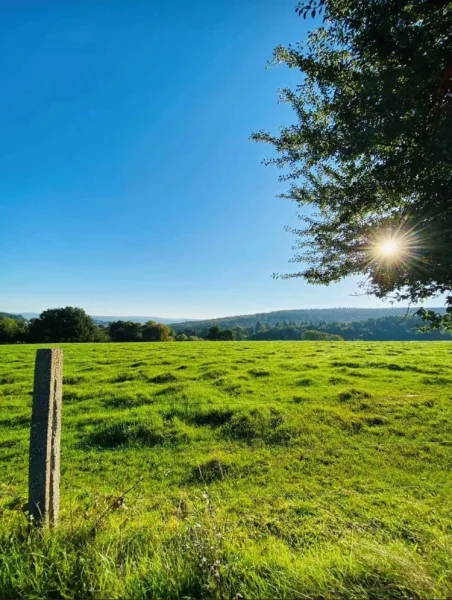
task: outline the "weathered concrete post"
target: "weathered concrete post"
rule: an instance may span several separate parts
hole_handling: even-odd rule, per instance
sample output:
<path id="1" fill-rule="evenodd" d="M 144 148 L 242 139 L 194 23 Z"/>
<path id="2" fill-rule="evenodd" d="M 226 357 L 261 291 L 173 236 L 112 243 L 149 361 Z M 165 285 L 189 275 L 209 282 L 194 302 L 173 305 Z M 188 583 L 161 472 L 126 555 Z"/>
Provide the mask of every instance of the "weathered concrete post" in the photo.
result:
<path id="1" fill-rule="evenodd" d="M 38 350 L 36 356 L 30 441 L 29 478 L 29 510 L 35 524 L 55 526 L 57 522 L 59 509 L 60 454 L 62 391 L 63 361 L 63 350 L 58 348 Z"/>

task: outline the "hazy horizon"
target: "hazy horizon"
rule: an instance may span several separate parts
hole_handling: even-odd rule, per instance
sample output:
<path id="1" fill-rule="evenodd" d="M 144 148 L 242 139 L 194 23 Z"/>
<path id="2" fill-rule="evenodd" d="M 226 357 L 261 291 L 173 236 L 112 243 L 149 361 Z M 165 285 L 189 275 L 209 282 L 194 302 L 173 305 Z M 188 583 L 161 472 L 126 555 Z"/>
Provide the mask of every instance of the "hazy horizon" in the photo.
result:
<path id="1" fill-rule="evenodd" d="M 324 310 L 347 309 L 387 309 L 408 308 L 408 303 L 396 303 L 390 304 L 388 301 L 384 303 L 363 305 L 355 305 L 351 304 L 337 305 L 298 306 L 282 307 L 270 310 L 252 310 L 245 312 L 226 313 L 194 316 L 188 316 L 182 313 L 169 316 L 152 311 L 135 314 L 125 311 L 111 312 L 113 311 L 89 311 L 85 307 L 81 306 L 88 314 L 94 318 L 124 318 L 128 317 L 133 318 L 156 318 L 171 322 L 190 320 L 206 320 L 265 313 L 295 310 Z M 60 306 L 54 305 L 46 307 L 40 310 L 17 310 L 1 308 L 1 312 L 22 315 L 38 315 L 44 310 L 51 308 L 59 308 L 70 305 L 70 303 Z M 431 300 L 428 304 L 418 304 L 428 308 L 440 308 L 442 303 Z"/>

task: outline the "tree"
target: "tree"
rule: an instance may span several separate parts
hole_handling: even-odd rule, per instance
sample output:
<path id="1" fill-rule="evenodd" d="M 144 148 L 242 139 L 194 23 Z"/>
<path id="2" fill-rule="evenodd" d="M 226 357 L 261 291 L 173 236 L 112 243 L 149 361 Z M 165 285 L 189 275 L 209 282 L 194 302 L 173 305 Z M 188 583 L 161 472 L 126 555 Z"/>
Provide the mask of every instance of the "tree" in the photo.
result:
<path id="1" fill-rule="evenodd" d="M 27 323 L 24 319 L 19 319 L 6 316 L 0 316 L 0 343 L 13 343 L 25 340 L 27 329 Z"/>
<path id="2" fill-rule="evenodd" d="M 219 340 L 220 339 L 222 341 L 232 341 L 234 340 L 234 336 L 233 331 L 229 329 L 224 329 L 226 330 L 221 331 Z"/>
<path id="3" fill-rule="evenodd" d="M 219 326 L 213 326 L 211 327 L 210 327 L 207 333 L 206 339 L 207 339 L 211 341 L 216 341 L 220 339 L 221 339 L 221 330 Z"/>
<path id="4" fill-rule="evenodd" d="M 108 332 L 108 326 L 101 324 L 99 324 L 95 326 L 95 328 L 92 342 L 109 342 L 112 340 L 111 339 Z"/>
<path id="5" fill-rule="evenodd" d="M 144 341 L 169 341 L 170 337 L 170 332 L 172 333 L 170 329 L 167 325 L 157 323 L 153 321 L 149 321 L 143 325 L 142 330 L 142 337 Z"/>
<path id="6" fill-rule="evenodd" d="M 142 339 L 141 328 L 141 324 L 130 321 L 125 321 L 119 320 L 109 324 L 108 328 L 108 332 L 112 341 L 117 342 L 126 342 L 139 341 Z"/>
<path id="7" fill-rule="evenodd" d="M 244 328 L 240 327 L 241 326 L 237 326 L 232 329 L 234 339 L 240 341 L 246 339 L 246 334 Z"/>
<path id="8" fill-rule="evenodd" d="M 445 293 L 448 315 L 452 313 L 452 46 L 452 5 L 450 0 L 311 0 L 298 5 L 300 15 L 323 10 L 323 24 L 310 33 L 306 42 L 295 47 L 277 47 L 273 58 L 304 75 L 296 89 L 283 89 L 280 97 L 295 110 L 296 124 L 282 128 L 279 136 L 262 131 L 252 135 L 255 140 L 269 143 L 275 147 L 278 156 L 265 161 L 285 170 L 280 180 L 289 182 L 289 190 L 281 196 L 294 200 L 302 210 L 299 216 L 305 225 L 291 230 L 298 238 L 293 263 L 304 263 L 300 270 L 281 277 L 303 277 L 312 284 L 329 284 L 350 275 L 361 275 L 367 293 L 415 303 Z M 441 318 L 438 323 L 452 327 L 451 319 Z"/>
<path id="9" fill-rule="evenodd" d="M 44 310 L 37 319 L 32 319 L 29 324 L 29 339 L 33 342 L 51 342 L 55 343 L 68 342 L 84 342 L 93 341 L 96 327 L 92 319 L 83 309 L 74 307 L 59 308 Z"/>

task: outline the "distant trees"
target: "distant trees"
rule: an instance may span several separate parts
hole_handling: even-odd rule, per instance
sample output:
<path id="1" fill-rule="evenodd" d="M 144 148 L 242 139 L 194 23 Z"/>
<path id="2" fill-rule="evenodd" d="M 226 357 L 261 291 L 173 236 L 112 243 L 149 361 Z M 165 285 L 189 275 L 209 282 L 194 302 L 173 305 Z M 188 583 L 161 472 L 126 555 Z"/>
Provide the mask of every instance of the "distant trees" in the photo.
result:
<path id="1" fill-rule="evenodd" d="M 188 335 L 184 333 L 180 333 L 176 335 L 175 334 L 174 340 L 179 342 L 183 342 L 187 341 L 191 342 L 196 341 L 203 341 L 204 338 L 196 336 L 197 335 Z"/>
<path id="2" fill-rule="evenodd" d="M 328 339 L 328 334 L 325 332 L 313 330 L 307 330 L 303 332 L 302 337 L 303 340 L 315 341 L 326 340 Z"/>
<path id="3" fill-rule="evenodd" d="M 41 313 L 40 318 L 30 320 L 28 331 L 28 340 L 34 342 L 54 342 L 58 343 L 71 342 L 85 342 L 94 341 L 96 327 L 92 319 L 83 309 L 74 307 L 66 307 L 64 308 L 49 309 Z"/>
<path id="4" fill-rule="evenodd" d="M 172 326 L 176 333 L 184 332 L 188 335 L 196 335 L 201 331 L 207 331 L 210 327 L 217 326 L 221 329 L 232 329 L 235 334 L 235 327 L 240 327 L 247 337 L 253 333 L 257 333 L 270 327 L 281 326 L 294 326 L 303 323 L 311 323 L 316 329 L 318 324 L 326 322 L 361 322 L 367 319 L 385 317 L 397 317 L 401 319 L 406 316 L 407 308 L 393 306 L 389 308 L 349 308 L 311 309 L 302 309 L 278 311 L 245 315 L 197 321 L 192 321 L 174 324 Z M 435 307 L 434 312 L 445 312 L 441 307 Z M 418 307 L 413 307 L 410 312 L 416 311 Z"/>
<path id="5" fill-rule="evenodd" d="M 108 326 L 107 326 L 103 324 L 97 324 L 96 326 L 95 324 L 94 336 L 92 341 L 95 342 L 109 342 L 112 340 L 111 339 L 108 332 Z"/>
<path id="6" fill-rule="evenodd" d="M 344 341 L 343 337 L 337 334 L 330 334 L 324 331 L 312 330 L 307 330 L 303 332 L 302 337 L 303 340 L 316 341 Z"/>
<path id="7" fill-rule="evenodd" d="M 231 329 L 221 330 L 219 326 L 213 326 L 208 330 L 207 334 L 206 339 L 212 341 L 230 341 L 234 340 L 234 335 Z"/>
<path id="8" fill-rule="evenodd" d="M 206 339 L 210 341 L 216 341 L 220 339 L 221 330 L 219 326 L 214 326 L 210 328 L 209 329 L 207 333 Z"/>
<path id="9" fill-rule="evenodd" d="M 19 341 L 25 341 L 25 337 L 27 332 L 27 322 L 23 319 L 16 319 L 5 315 L 0 317 L 0 343 L 13 343 Z"/>
<path id="10" fill-rule="evenodd" d="M 129 321 L 123 321 L 119 320 L 113 322 L 108 325 L 108 332 L 110 337 L 112 341 L 117 342 L 129 342 L 140 341 L 142 338 L 142 328 L 141 324 L 135 322 Z"/>
<path id="11" fill-rule="evenodd" d="M 207 328 L 191 324 L 185 329 L 177 334 L 178 337 L 183 333 L 188 336 L 196 335 L 204 339 L 218 341 L 224 339 L 231 339 L 231 332 L 235 340 L 262 341 L 268 341 L 285 340 L 289 341 L 312 340 L 343 341 L 342 340 L 394 341 L 451 340 L 452 335 L 444 331 L 435 331 L 423 332 L 419 329 L 423 322 L 417 317 L 402 318 L 399 316 L 393 315 L 380 318 L 375 318 L 346 322 L 316 322 L 308 321 L 300 323 L 281 321 L 276 324 L 261 323 L 259 331 L 255 332 L 255 327 L 234 327 L 234 330 L 223 330 L 217 325 Z"/>
<path id="12" fill-rule="evenodd" d="M 220 340 L 223 341 L 232 341 L 234 340 L 234 336 L 233 332 L 229 329 L 224 329 L 226 330 L 221 331 Z"/>
<path id="13" fill-rule="evenodd" d="M 335 334 L 331 334 L 328 336 L 328 340 L 331 341 L 344 341 L 344 338 L 339 335 Z"/>
<path id="14" fill-rule="evenodd" d="M 47 309 L 37 318 L 27 321 L 21 317 L 0 312 L 0 344 L 17 343 L 23 342 L 32 343 L 98 342 L 104 342 L 169 341 L 173 339 L 173 332 L 169 326 L 150 321 L 143 325 L 135 322 L 118 320 L 108 324 L 97 324 L 82 308 L 72 307 Z"/>
<path id="15" fill-rule="evenodd" d="M 141 329 L 143 341 L 162 342 L 169 341 L 171 337 L 172 331 L 167 325 L 158 323 L 154 321 L 149 321 L 143 325 Z"/>
<path id="16" fill-rule="evenodd" d="M 180 342 L 205 340 L 214 341 L 230 341 L 234 340 L 261 341 L 285 340 L 290 341 L 308 340 L 321 341 L 364 340 L 369 341 L 452 340 L 451 332 L 436 330 L 421 332 L 422 321 L 417 317 L 402 318 L 394 315 L 346 322 L 338 321 L 330 322 L 326 321 L 318 322 L 307 321 L 298 323 L 284 319 L 273 323 L 261 322 L 259 330 L 255 331 L 255 326 L 222 329 L 218 324 L 208 328 L 194 325 L 181 330 L 176 324 L 177 334 L 169 326 L 150 321 L 144 324 L 128 321 L 118 320 L 108 324 L 98 324 L 81 308 L 67 307 L 44 311 L 38 318 L 28 321 L 14 315 L 0 314 L 0 344 L 17 343 L 108 342 L 161 342 L 176 341 Z"/>

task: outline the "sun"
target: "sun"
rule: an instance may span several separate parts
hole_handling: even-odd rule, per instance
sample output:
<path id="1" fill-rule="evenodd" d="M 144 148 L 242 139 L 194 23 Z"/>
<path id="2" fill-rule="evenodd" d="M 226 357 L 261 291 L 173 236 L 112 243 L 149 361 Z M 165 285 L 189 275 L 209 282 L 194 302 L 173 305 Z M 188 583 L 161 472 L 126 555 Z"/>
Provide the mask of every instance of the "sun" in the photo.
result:
<path id="1" fill-rule="evenodd" d="M 414 268 L 418 261 L 422 248 L 426 247 L 428 239 L 419 228 L 415 227 L 408 228 L 403 222 L 397 226 L 397 224 L 375 232 L 372 236 L 367 247 L 369 265 L 373 263 L 386 270 L 396 268 L 403 265 L 408 268 Z"/>
<path id="2" fill-rule="evenodd" d="M 387 240 L 379 244 L 379 249 L 382 255 L 389 256 L 387 257 L 396 256 L 400 251 L 400 244 L 395 240 Z"/>

